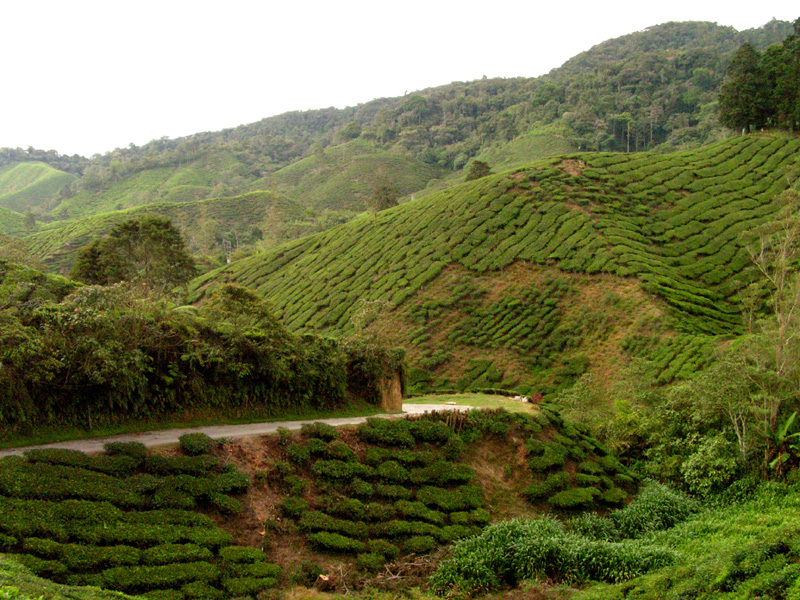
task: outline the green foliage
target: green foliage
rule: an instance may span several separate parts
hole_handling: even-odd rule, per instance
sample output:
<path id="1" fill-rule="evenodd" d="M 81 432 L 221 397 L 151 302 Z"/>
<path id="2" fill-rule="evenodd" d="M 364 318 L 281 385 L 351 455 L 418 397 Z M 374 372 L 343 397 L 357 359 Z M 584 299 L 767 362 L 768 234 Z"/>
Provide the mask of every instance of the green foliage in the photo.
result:
<path id="1" fill-rule="evenodd" d="M 696 452 L 687 458 L 681 465 L 681 473 L 690 491 L 701 496 L 707 496 L 713 492 L 718 492 L 726 487 L 732 480 L 737 471 L 737 464 L 736 451 L 732 446 L 721 434 L 717 436 L 703 440 Z"/>
<path id="2" fill-rule="evenodd" d="M 222 465 L 210 455 L 164 457 L 151 454 L 139 444 L 108 445 L 112 455 L 90 456 L 63 450 L 39 450 L 30 452 L 26 458 L 12 457 L 0 461 L 0 545 L 37 574 L 57 581 L 81 585 L 89 584 L 134 593 L 180 594 L 185 585 L 197 597 L 219 597 L 221 593 L 217 587 L 223 570 L 226 577 L 275 578 L 278 568 L 265 562 L 263 552 L 231 546 L 233 537 L 206 515 L 189 510 L 199 504 L 225 513 L 241 510 L 241 503 L 227 494 L 245 492 L 249 485 L 248 477 Z M 260 561 L 263 566 L 238 568 L 236 564 Z"/>
<path id="3" fill-rule="evenodd" d="M 212 450 L 217 443 L 206 434 L 202 433 L 187 433 L 179 437 L 179 448 L 186 454 L 193 456 L 204 454 L 208 454 Z"/>
<path id="4" fill-rule="evenodd" d="M 580 582 L 588 580 L 618 581 L 629 579 L 653 569 L 672 563 L 676 558 L 675 553 L 660 547 L 644 545 L 636 541 L 612 542 L 594 540 L 565 532 L 560 523 L 547 517 L 535 520 L 513 520 L 487 527 L 480 535 L 456 542 L 452 556 L 442 562 L 430 580 L 431 587 L 440 595 L 472 595 L 498 589 L 502 583 L 515 583 L 528 579 L 549 579 L 566 582 Z"/>
<path id="5" fill-rule="evenodd" d="M 336 428 L 328 424 L 320 422 L 316 422 L 311 424 L 303 424 L 301 427 L 301 432 L 304 437 L 313 438 L 318 438 L 330 442 L 338 438 L 338 432 Z"/>
<path id="6" fill-rule="evenodd" d="M 355 401 L 379 402 L 379 383 L 386 374 L 385 369 L 401 369 L 400 362 L 388 362 L 397 355 L 374 348 L 371 361 L 353 345 L 308 336 L 293 337 L 280 325 L 259 297 L 239 286 L 222 286 L 202 311 L 176 310 L 164 301 L 143 299 L 123 285 L 103 287 L 87 285 L 68 296 L 41 303 L 33 292 L 0 305 L 0 358 L 4 366 L 0 378 L 0 422 L 19 433 L 40 425 L 93 427 L 97 425 L 170 414 L 178 411 L 210 409 L 276 414 L 292 409 L 329 408 Z M 16 272 L 0 270 L 0 276 L 12 283 Z M 25 312 L 15 308 L 25 302 Z"/>
<path id="7" fill-rule="evenodd" d="M 122 281 L 127 281 L 141 286 L 145 289 L 166 292 L 186 283 L 197 273 L 179 232 L 169 219 L 152 215 L 114 225 L 107 238 L 93 242 L 78 254 L 72 273 L 73 278 L 87 283 L 105 285 Z"/>

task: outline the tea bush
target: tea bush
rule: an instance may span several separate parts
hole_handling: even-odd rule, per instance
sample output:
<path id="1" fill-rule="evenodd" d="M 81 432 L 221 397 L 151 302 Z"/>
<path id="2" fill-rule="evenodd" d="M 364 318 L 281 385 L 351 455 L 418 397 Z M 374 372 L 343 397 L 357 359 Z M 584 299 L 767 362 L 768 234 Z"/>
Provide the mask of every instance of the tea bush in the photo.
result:
<path id="1" fill-rule="evenodd" d="M 192 456 L 207 454 L 214 448 L 217 443 L 206 434 L 202 433 L 187 433 L 179 437 L 179 448 L 186 454 Z"/>

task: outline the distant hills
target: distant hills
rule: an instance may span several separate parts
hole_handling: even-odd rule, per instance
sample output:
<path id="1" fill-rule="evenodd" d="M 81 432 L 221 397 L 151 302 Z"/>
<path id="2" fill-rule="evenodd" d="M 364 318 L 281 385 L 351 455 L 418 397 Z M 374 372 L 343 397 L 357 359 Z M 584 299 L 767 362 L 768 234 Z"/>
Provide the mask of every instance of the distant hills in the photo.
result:
<path id="1" fill-rule="evenodd" d="M 269 191 L 285 197 L 303 210 L 303 216 L 284 225 L 297 236 L 351 219 L 362 210 L 378 179 L 389 181 L 405 198 L 422 196 L 463 181 L 463 168 L 476 158 L 487 161 L 496 172 L 525 165 L 532 160 L 577 151 L 665 151 L 696 147 L 728 136 L 716 119 L 716 98 L 729 57 L 746 40 L 760 49 L 784 39 L 792 30 L 788 22 L 773 21 L 762 27 L 741 32 L 711 23 L 667 23 L 599 44 L 539 78 L 488 79 L 443 85 L 396 98 L 374 100 L 355 107 L 292 112 L 228 130 L 153 141 L 141 147 L 131 146 L 89 159 L 33 149 L 0 149 L 0 232 L 21 236 L 36 233 L 31 241 L 34 254 L 44 245 L 65 258 L 50 263 L 63 271 L 70 264 L 73 242 L 56 251 L 57 235 L 45 243 L 52 220 L 67 222 L 162 203 L 179 203 L 237 197 L 253 191 Z M 184 232 L 212 227 L 208 223 L 185 221 Z M 224 241 L 219 234 L 214 251 L 218 257 Z M 26 227 L 16 216 L 29 214 Z M 273 241 L 255 240 L 262 249 Z"/>

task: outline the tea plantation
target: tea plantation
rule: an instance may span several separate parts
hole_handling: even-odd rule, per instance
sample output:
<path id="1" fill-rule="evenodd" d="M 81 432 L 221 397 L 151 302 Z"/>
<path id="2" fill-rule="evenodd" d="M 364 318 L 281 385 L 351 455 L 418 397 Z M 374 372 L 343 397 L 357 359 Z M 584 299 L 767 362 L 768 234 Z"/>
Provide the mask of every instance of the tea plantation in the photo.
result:
<path id="1" fill-rule="evenodd" d="M 234 546 L 232 535 L 217 524 L 221 516 L 237 514 L 243 507 L 238 497 L 249 489 L 249 478 L 209 453 L 212 443 L 206 438 L 189 435 L 182 438 L 183 455 L 169 456 L 153 454 L 136 442 L 108 444 L 104 456 L 91 456 L 68 450 L 30 450 L 24 458 L 12 457 L 0 460 L 0 549 L 9 558 L 27 567 L 31 572 L 54 582 L 78 586 L 88 585 L 161 599 L 241 597 L 275 585 L 281 568 L 269 563 L 261 550 Z"/>
<path id="2" fill-rule="evenodd" d="M 485 503 L 486 486 L 470 464 L 493 439 L 505 445 L 505 457 L 518 451 L 527 459 L 518 469 L 507 464 L 500 467 L 506 480 L 513 482 L 519 503 L 555 514 L 569 514 L 577 510 L 592 508 L 603 510 L 623 504 L 637 485 L 632 475 L 587 433 L 565 423 L 556 411 L 545 405 L 536 417 L 502 411 L 474 411 L 464 414 L 431 413 L 401 420 L 368 419 L 346 443 L 336 429 L 320 423 L 304 427 L 300 439 L 285 436 L 282 443 L 282 458 L 257 477 L 262 484 L 278 489 L 283 497 L 276 508 L 281 518 L 290 520 L 304 534 L 307 543 L 318 552 L 351 555 L 359 567 L 368 572 L 380 570 L 386 562 L 411 554 L 428 554 L 444 544 L 479 533 L 493 518 L 492 507 Z"/>
<path id="3" fill-rule="evenodd" d="M 296 221 L 301 217 L 301 208 L 290 200 L 270 192 L 255 192 L 239 196 L 179 202 L 157 202 L 141 207 L 113 211 L 76 220 L 55 222 L 44 226 L 24 238 L 29 251 L 38 258 L 52 271 L 68 272 L 78 249 L 109 232 L 114 225 L 144 214 L 155 214 L 169 218 L 175 225 L 186 232 L 189 248 L 195 252 L 219 251 L 218 242 L 220 238 L 230 239 L 235 246 L 237 240 L 250 242 L 253 235 L 272 238 L 282 241 L 290 239 L 281 223 Z"/>
<path id="4" fill-rule="evenodd" d="M 797 176 L 800 140 L 767 134 L 733 138 L 701 149 L 665 155 L 592 153 L 553 159 L 458 186 L 241 261 L 195 280 L 195 299 L 216 282 L 227 279 L 259 290 L 273 303 L 280 318 L 292 329 L 347 333 L 362 301 L 386 301 L 398 341 L 409 348 L 412 365 L 435 379 L 412 383 L 411 389 L 504 387 L 539 391 L 543 380 L 535 375 L 537 368 L 555 366 L 574 378 L 577 362 L 594 360 L 592 346 L 603 341 L 602 332 L 618 320 L 604 317 L 620 299 L 617 289 L 635 281 L 639 296 L 637 307 L 619 305 L 619 315 L 656 311 L 668 319 L 668 329 L 686 334 L 681 346 L 667 343 L 661 323 L 632 323 L 613 351 L 656 359 L 660 381 L 670 381 L 705 363 L 711 337 L 740 331 L 741 321 L 738 291 L 754 277 L 744 235 L 774 218 L 782 205 L 780 198 Z M 607 294 L 587 301 L 579 315 L 566 314 L 587 285 L 608 282 Z M 476 353 L 494 364 L 494 375 L 487 366 L 470 380 L 457 382 Z"/>

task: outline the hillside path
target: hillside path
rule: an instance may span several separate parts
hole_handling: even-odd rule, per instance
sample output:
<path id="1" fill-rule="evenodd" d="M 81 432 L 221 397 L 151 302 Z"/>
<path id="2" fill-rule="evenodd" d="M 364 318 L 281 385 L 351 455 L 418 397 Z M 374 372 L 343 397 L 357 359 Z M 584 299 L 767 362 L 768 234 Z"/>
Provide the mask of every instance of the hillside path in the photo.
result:
<path id="1" fill-rule="evenodd" d="M 279 427 L 297 431 L 305 424 L 322 422 L 335 426 L 364 423 L 368 417 L 339 418 L 286 421 L 232 425 L 205 426 L 135 433 L 102 438 L 78 440 L 0 450 L 0 458 L 13 455 L 21 455 L 27 450 L 38 448 L 59 448 L 77 450 L 87 453 L 101 453 L 105 444 L 111 442 L 123 442 L 138 441 L 149 447 L 177 444 L 180 436 L 186 433 L 204 433 L 214 439 L 226 438 L 233 439 L 276 433 Z M 440 404 L 415 404 L 403 403 L 403 413 L 371 415 L 370 417 L 388 418 L 402 416 L 406 414 L 420 414 L 431 411 L 452 410 L 470 410 L 471 406 Z"/>

